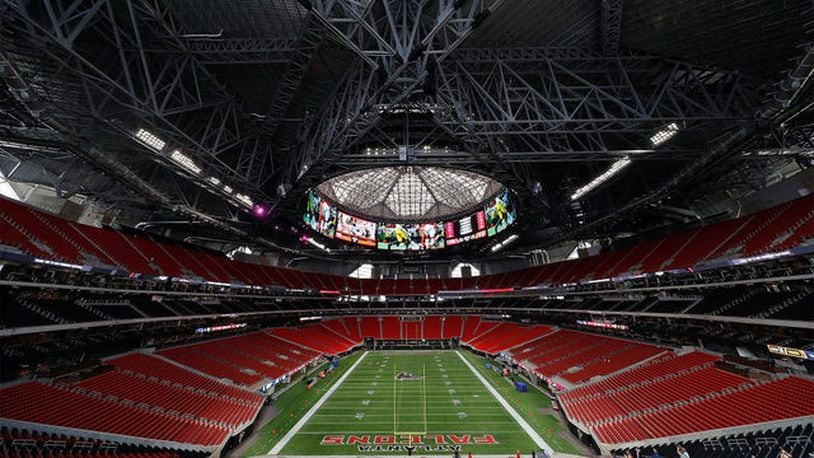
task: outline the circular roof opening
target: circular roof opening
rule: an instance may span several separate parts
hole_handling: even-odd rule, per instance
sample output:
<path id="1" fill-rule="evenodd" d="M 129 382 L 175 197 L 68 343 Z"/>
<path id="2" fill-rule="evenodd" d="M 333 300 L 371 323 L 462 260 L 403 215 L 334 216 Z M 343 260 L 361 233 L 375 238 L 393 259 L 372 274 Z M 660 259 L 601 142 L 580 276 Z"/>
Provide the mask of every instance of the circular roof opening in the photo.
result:
<path id="1" fill-rule="evenodd" d="M 420 220 L 426 221 L 442 219 L 466 212 L 481 206 L 485 200 L 504 188 L 502 184 L 488 177 L 473 172 L 447 168 L 423 166 L 396 166 L 355 171 L 335 177 L 319 185 L 316 191 L 353 214 L 373 220 L 397 220 L 401 221 Z"/>

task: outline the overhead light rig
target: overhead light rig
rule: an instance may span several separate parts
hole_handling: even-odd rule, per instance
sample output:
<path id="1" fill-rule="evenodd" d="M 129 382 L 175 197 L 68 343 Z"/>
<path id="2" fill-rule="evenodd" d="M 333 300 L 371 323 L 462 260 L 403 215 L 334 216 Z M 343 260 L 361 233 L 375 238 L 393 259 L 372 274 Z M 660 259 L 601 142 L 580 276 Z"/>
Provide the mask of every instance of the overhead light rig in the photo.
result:
<path id="1" fill-rule="evenodd" d="M 204 176 L 202 168 L 196 161 L 181 150 L 177 148 L 166 154 L 167 147 L 168 143 L 159 136 L 144 128 L 139 128 L 133 135 L 135 139 L 153 151 L 159 154 L 160 157 L 168 157 L 171 163 L 177 166 L 184 172 L 196 178 L 195 184 L 211 192 L 215 192 L 225 196 L 231 202 L 235 205 L 244 207 L 248 211 L 254 212 L 255 203 L 249 195 L 242 193 L 235 193 L 233 187 L 222 182 L 219 178 L 212 176 Z"/>

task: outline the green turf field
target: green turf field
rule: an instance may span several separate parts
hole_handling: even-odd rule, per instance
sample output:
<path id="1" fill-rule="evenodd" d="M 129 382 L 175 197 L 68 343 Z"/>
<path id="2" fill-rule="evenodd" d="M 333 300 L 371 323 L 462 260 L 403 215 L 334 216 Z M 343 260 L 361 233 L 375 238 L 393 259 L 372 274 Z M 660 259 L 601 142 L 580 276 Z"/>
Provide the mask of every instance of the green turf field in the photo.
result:
<path id="1" fill-rule="evenodd" d="M 431 351 L 395 351 L 391 352 L 369 352 L 307 422 L 290 439 L 279 453 L 285 455 L 325 455 L 406 454 L 403 446 L 412 443 L 416 454 L 448 454 L 453 447 L 460 445 L 462 451 L 483 454 L 505 454 L 520 450 L 527 452 L 535 448 L 535 443 L 463 362 L 457 352 Z M 342 361 L 341 369 L 347 371 L 356 358 Z M 472 364 L 484 364 L 483 360 L 472 358 Z M 339 379 L 332 375 L 331 384 Z M 327 383 L 320 391 L 329 389 Z"/>
<path id="2" fill-rule="evenodd" d="M 277 415 L 257 431 L 259 437 L 248 447 L 243 456 L 254 456 L 265 455 L 297 422 L 323 395 L 361 355 L 361 352 L 357 352 L 344 358 L 338 369 L 330 373 L 327 378 L 321 381 L 311 390 L 306 389 L 305 381 L 297 382 L 276 398 L 273 405 L 278 411 Z"/>
<path id="3" fill-rule="evenodd" d="M 542 411 L 550 410 L 551 402 L 548 396 L 530 385 L 528 393 L 518 393 L 513 387 L 509 380 L 503 377 L 497 371 L 485 369 L 487 359 L 468 352 L 461 352 L 485 378 L 500 392 L 502 396 L 514 406 L 517 411 L 542 437 L 555 451 L 570 454 L 580 454 L 580 450 L 563 437 L 570 434 L 555 417 L 550 414 L 541 412 Z M 518 377 L 514 376 L 515 380 L 523 380 Z"/>

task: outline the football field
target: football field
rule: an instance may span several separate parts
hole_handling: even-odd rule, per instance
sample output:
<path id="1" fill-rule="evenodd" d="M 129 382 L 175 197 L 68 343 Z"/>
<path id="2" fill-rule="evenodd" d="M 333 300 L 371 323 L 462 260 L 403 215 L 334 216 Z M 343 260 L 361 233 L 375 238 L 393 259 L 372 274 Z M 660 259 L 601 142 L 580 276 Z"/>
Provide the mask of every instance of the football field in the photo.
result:
<path id="1" fill-rule="evenodd" d="M 407 454 L 408 448 L 417 455 L 435 454 L 449 456 L 452 450 L 482 454 L 502 454 L 539 449 L 540 438 L 533 439 L 527 431 L 529 427 L 522 418 L 518 422 L 506 409 L 507 402 L 492 388 L 487 388 L 457 351 L 380 351 L 365 353 L 349 368 L 288 434 L 268 453 L 284 455 L 326 455 Z"/>

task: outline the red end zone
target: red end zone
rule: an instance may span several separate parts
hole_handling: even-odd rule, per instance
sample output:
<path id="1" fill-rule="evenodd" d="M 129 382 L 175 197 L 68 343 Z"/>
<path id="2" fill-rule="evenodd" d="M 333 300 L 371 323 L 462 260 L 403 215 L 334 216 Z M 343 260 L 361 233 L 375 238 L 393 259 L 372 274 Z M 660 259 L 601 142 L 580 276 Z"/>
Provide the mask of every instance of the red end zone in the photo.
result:
<path id="1" fill-rule="evenodd" d="M 372 444 L 379 445 L 464 445 L 471 444 L 484 445 L 499 444 L 492 435 L 487 435 L 475 436 L 463 434 L 464 435 L 453 435 L 433 435 L 413 436 L 403 435 L 399 436 L 391 435 L 324 435 L 321 441 L 321 445 L 325 446 L 342 445 L 368 445 Z"/>

